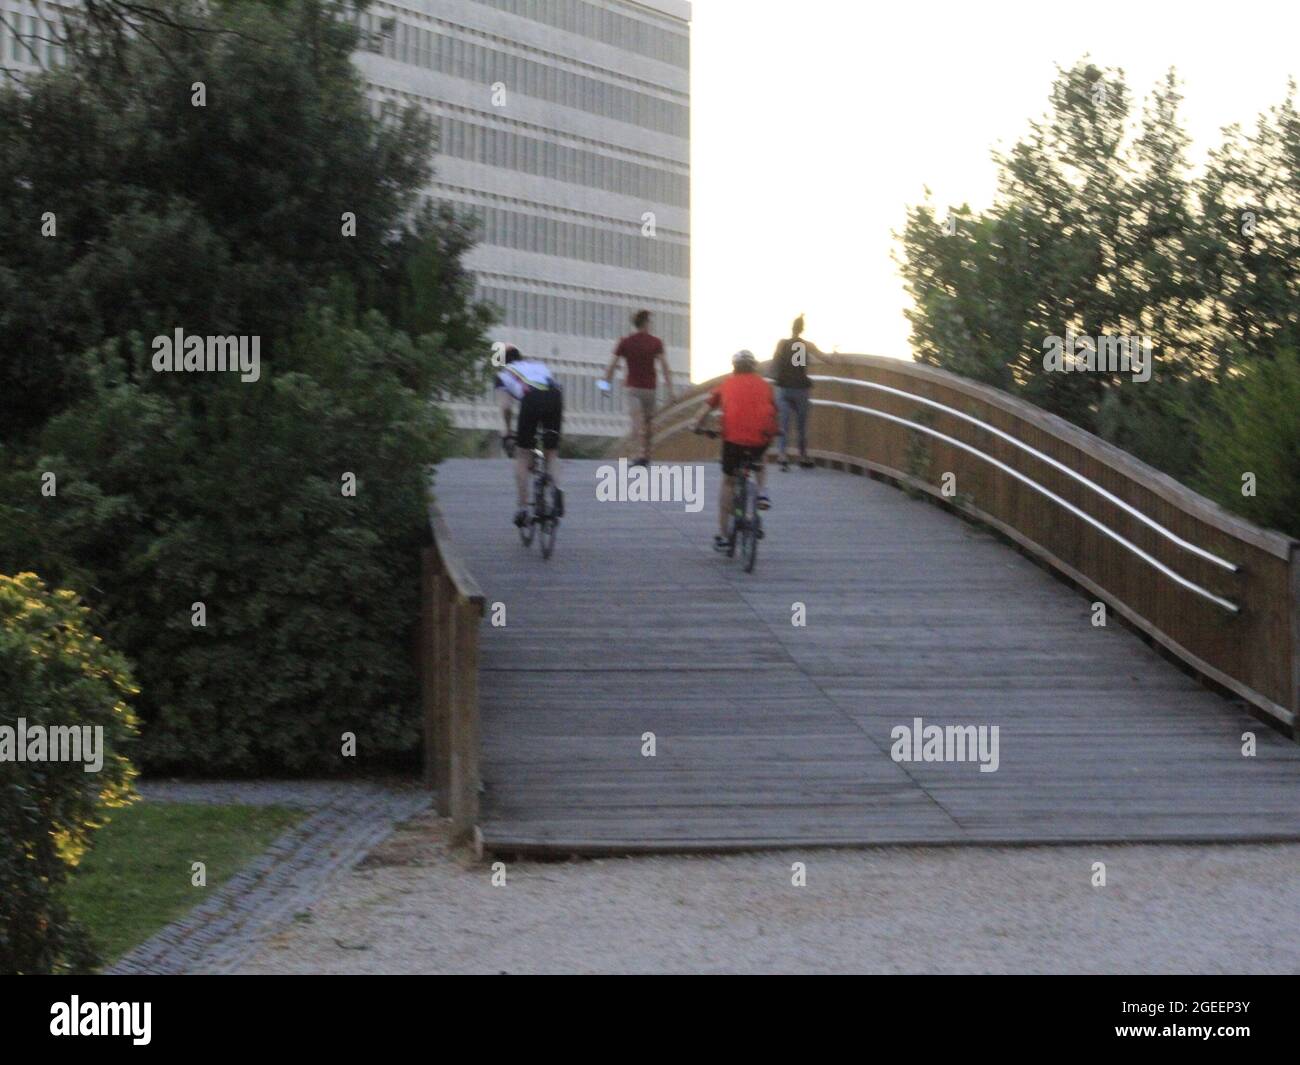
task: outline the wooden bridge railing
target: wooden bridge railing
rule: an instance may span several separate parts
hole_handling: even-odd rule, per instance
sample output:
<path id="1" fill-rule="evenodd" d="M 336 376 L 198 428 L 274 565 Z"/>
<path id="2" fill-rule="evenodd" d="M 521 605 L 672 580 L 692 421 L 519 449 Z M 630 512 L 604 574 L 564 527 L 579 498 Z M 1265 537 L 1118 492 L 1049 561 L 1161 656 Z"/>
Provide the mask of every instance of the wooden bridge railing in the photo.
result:
<path id="1" fill-rule="evenodd" d="M 1297 541 L 1251 524 L 1093 435 L 1006 393 L 922 364 L 874 356 L 835 355 L 815 365 L 809 453 L 820 462 L 844 469 L 875 472 L 940 498 L 998 530 L 1083 587 L 1202 674 L 1234 692 L 1300 738 L 1300 561 Z M 655 456 L 662 459 L 714 458 L 717 445 L 688 432 L 713 381 L 696 387 L 656 417 Z"/>
<path id="2" fill-rule="evenodd" d="M 432 542 L 423 549 L 420 642 L 420 667 L 424 728 L 424 785 L 435 790 L 438 813 L 452 818 L 453 842 L 470 842 L 479 821 L 479 779 L 478 635 L 484 611 L 484 596 L 454 545 L 437 505 L 430 504 L 429 519 Z"/>

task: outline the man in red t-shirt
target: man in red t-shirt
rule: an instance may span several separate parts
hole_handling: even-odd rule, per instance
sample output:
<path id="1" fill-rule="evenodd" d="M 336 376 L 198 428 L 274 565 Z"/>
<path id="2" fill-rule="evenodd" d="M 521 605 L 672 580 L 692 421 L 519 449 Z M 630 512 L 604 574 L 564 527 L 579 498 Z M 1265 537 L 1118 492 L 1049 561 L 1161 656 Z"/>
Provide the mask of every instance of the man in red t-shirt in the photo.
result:
<path id="1" fill-rule="evenodd" d="M 764 455 L 772 439 L 777 435 L 778 425 L 774 394 L 770 384 L 757 372 L 757 360 L 749 350 L 742 350 L 733 357 L 733 373 L 712 390 L 694 428 L 699 431 L 714 409 L 721 408 L 722 466 L 724 476 L 719 495 L 719 533 L 715 540 L 715 549 L 725 550 L 728 545 L 728 522 L 734 490 L 732 478 L 739 475 L 744 462 L 752 459 L 758 463 L 759 509 L 769 509 L 771 504 L 765 490 L 766 465 Z"/>
<path id="2" fill-rule="evenodd" d="M 645 466 L 649 464 L 651 426 L 656 394 L 656 366 L 661 364 L 666 387 L 668 402 L 673 403 L 673 387 L 664 347 L 660 339 L 649 332 L 650 311 L 640 310 L 632 319 L 636 331 L 621 339 L 618 343 L 604 378 L 607 383 L 611 380 L 619 359 L 626 362 L 625 390 L 629 398 L 633 437 L 640 442 L 640 456 L 631 464 Z"/>

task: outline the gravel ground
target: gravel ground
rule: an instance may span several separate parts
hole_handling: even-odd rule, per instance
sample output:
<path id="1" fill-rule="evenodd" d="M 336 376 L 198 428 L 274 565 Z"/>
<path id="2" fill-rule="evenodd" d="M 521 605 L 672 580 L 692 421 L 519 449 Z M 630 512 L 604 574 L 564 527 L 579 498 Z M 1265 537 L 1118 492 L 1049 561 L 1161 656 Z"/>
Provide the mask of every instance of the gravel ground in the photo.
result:
<path id="1" fill-rule="evenodd" d="M 504 886 L 493 886 L 491 865 L 470 865 L 446 851 L 444 823 L 427 814 L 402 826 L 357 867 L 338 875 L 292 926 L 268 937 L 239 971 L 250 973 L 793 972 L 1290 973 L 1300 972 L 1300 845 L 1039 847 L 1033 848 L 909 848 L 507 863 Z M 1093 862 L 1106 864 L 1107 887 L 1092 887 Z M 793 862 L 806 863 L 807 886 L 791 885 Z"/>

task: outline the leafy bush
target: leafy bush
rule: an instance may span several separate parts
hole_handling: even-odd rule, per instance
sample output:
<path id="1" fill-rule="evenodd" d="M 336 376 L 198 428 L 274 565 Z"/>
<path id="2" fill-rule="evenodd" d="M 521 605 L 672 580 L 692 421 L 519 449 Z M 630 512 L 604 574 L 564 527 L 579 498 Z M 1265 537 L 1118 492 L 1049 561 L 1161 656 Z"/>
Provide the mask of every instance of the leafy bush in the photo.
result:
<path id="1" fill-rule="evenodd" d="M 57 549 L 43 563 L 62 577 L 95 589 L 109 637 L 133 659 L 141 682 L 142 760 L 149 770 L 200 769 L 204 772 L 335 771 L 357 763 L 341 757 L 342 732 L 355 733 L 359 758 L 410 751 L 418 745 L 419 710 L 411 641 L 419 610 L 419 550 L 426 525 L 426 477 L 446 431 L 442 413 L 425 398 L 435 354 L 373 314 L 360 325 L 320 311 L 277 359 L 278 371 L 250 385 L 231 374 L 207 385 L 200 404 L 142 389 L 114 366 L 135 356 L 108 359 L 89 400 L 51 422 L 41 440 L 44 456 L 26 474 L 22 495 L 35 500 L 41 471 L 57 473 L 57 496 L 40 500 L 39 523 Z"/>
<path id="2" fill-rule="evenodd" d="M 113 645 L 129 655 L 141 683 L 142 759 L 147 768 L 234 772 L 338 770 L 342 731 L 355 732 L 359 758 L 413 750 L 419 739 L 413 655 L 428 464 L 438 459 L 445 427 L 430 398 L 474 393 L 482 386 L 493 310 L 477 301 L 461 256 L 474 244 L 475 224 L 449 207 L 420 201 L 430 173 L 436 123 L 414 105 L 377 119 L 351 56 L 357 39 L 348 4 L 329 0 L 216 4 L 163 0 L 156 4 L 103 5 L 69 47 L 69 62 L 0 95 L 0 374 L 0 573 L 31 569 L 84 595 Z M 154 373 L 150 337 L 258 337 L 261 379 L 243 384 L 235 373 Z M 356 496 L 343 495 L 344 474 L 356 475 Z M 33 224 L 48 212 L 56 232 Z"/>
<path id="3" fill-rule="evenodd" d="M 8 973 L 46 973 L 88 970 L 97 960 L 84 931 L 69 918 L 60 898 L 61 885 L 88 845 L 93 831 L 104 823 L 104 810 L 130 802 L 134 771 L 125 754 L 137 728 L 126 699 L 136 691 L 124 659 L 86 629 L 86 610 L 70 590 L 52 592 L 32 573 L 0 577 L 0 729 L 0 754 L 4 759 L 0 782 L 0 971 Z M 53 747 L 42 744 L 45 754 L 24 743 L 23 751 L 45 760 L 17 761 L 21 722 L 24 731 L 76 728 L 102 729 L 102 741 L 93 748 L 103 760 L 98 772 L 86 772 L 87 761 L 46 760 Z"/>
<path id="4" fill-rule="evenodd" d="M 1295 352 L 1283 352 L 1276 360 L 1259 363 L 1241 379 L 1222 386 L 1219 404 L 1205 413 L 1198 426 L 1203 467 L 1199 485 L 1201 491 L 1256 523 L 1300 538 L 1300 359 Z M 1243 495 L 1243 474 L 1255 474 L 1255 495 Z"/>

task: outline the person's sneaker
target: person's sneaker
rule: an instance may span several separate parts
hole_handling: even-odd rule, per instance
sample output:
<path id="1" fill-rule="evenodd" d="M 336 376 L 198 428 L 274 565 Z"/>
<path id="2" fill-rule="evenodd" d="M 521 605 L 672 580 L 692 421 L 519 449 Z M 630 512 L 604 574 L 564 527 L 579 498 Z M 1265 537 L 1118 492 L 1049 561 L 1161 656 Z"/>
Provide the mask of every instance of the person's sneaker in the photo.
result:
<path id="1" fill-rule="evenodd" d="M 790 466 L 788 458 L 784 458 L 779 459 L 779 465 L 782 472 L 789 472 Z"/>
<path id="2" fill-rule="evenodd" d="M 728 548 L 730 544 L 730 540 L 726 537 L 719 535 L 715 535 L 713 545 L 715 551 L 721 552 L 725 552 Z"/>
<path id="3" fill-rule="evenodd" d="M 762 510 L 768 510 L 771 506 L 771 501 L 769 497 L 765 492 L 757 497 L 757 509 Z"/>
<path id="4" fill-rule="evenodd" d="M 554 499 L 555 507 L 554 514 L 556 518 L 562 518 L 564 515 L 564 492 L 558 488 L 554 489 Z"/>
<path id="5" fill-rule="evenodd" d="M 528 518 L 528 512 L 526 508 L 520 508 L 515 514 L 514 519 L 514 523 L 517 527 L 522 528 L 527 524 Z"/>

